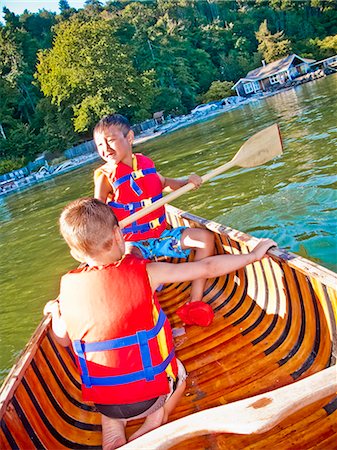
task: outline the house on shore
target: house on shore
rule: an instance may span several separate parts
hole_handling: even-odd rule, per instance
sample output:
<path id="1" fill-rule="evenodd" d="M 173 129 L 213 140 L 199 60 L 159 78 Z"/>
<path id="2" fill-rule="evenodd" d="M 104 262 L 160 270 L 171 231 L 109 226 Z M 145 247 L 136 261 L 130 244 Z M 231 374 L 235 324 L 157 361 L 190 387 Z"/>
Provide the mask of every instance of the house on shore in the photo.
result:
<path id="1" fill-rule="evenodd" d="M 311 68 L 312 66 L 313 70 L 320 69 L 327 71 L 337 71 L 337 55 L 336 55 L 311 63 Z"/>
<path id="2" fill-rule="evenodd" d="M 272 90 L 280 87 L 300 76 L 304 75 L 310 71 L 311 71 L 311 64 L 315 62 L 314 60 L 300 57 L 294 53 L 286 57 L 267 64 L 264 61 L 262 66 L 247 73 L 245 77 L 238 80 L 232 88 L 236 90 L 238 96 L 244 97 L 248 97 L 254 94 Z"/>

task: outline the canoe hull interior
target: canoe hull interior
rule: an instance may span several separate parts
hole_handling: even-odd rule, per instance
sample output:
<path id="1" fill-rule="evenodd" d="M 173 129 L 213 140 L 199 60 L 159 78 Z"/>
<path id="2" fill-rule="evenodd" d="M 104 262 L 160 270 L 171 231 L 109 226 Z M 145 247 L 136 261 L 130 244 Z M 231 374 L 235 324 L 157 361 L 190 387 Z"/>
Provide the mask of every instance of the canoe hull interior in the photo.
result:
<path id="1" fill-rule="evenodd" d="M 185 395 L 172 416 L 172 421 L 193 413 L 260 394 L 292 383 L 336 364 L 336 277 L 334 273 L 295 255 L 278 250 L 271 250 L 271 257 L 229 275 L 207 281 L 204 300 L 211 305 L 215 313 L 215 320 L 210 327 L 203 328 L 192 326 L 184 328 L 174 311 L 188 299 L 190 283 L 167 285 L 159 295 L 162 306 L 168 315 L 177 335 L 175 340 L 178 357 L 183 361 L 189 374 Z M 12 370 L 1 391 L 1 412 L 0 449 L 19 448 L 23 449 L 44 448 L 48 449 L 73 448 L 90 449 L 101 448 L 101 434 L 100 417 L 91 406 L 82 402 L 79 376 L 76 369 L 72 352 L 55 343 L 50 332 L 50 318 L 44 318 L 17 364 Z M 337 448 L 337 397 L 329 396 L 313 403 L 288 417 L 269 431 L 261 434 L 207 434 L 189 439 L 173 447 L 183 449 L 241 449 L 290 448 L 311 448 L 330 449 Z M 248 235 L 186 213 L 169 206 L 166 213 L 172 226 L 206 227 L 215 233 L 217 253 L 245 253 L 256 241 Z M 127 432 L 132 433 L 138 423 L 133 422 Z"/>

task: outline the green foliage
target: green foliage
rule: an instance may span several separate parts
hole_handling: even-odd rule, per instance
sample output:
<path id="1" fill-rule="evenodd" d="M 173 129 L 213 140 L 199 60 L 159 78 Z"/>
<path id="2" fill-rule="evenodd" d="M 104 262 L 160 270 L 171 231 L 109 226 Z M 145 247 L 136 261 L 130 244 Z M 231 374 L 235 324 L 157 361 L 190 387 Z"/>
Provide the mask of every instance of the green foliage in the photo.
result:
<path id="1" fill-rule="evenodd" d="M 0 139 L 0 159 L 8 159 L 13 158 L 15 159 L 22 158 L 25 163 L 31 160 L 35 155 L 41 151 L 40 145 L 40 141 L 28 125 L 18 121 L 15 121 L 14 125 L 10 128 L 6 134 L 7 139 Z"/>
<path id="2" fill-rule="evenodd" d="M 322 40 L 318 40 L 317 45 L 321 51 L 321 52 L 325 57 L 329 57 L 335 55 L 337 52 L 337 35 L 333 35 L 335 36 L 328 36 L 324 39 Z"/>
<path id="3" fill-rule="evenodd" d="M 59 157 L 65 149 L 82 140 L 91 138 L 91 128 L 103 114 L 117 111 L 128 116 L 134 123 L 150 118 L 154 112 L 164 110 L 166 114 L 187 114 L 198 102 L 222 98 L 233 93 L 225 88 L 261 64 L 261 60 L 273 61 L 293 52 L 304 57 L 320 59 L 337 54 L 337 0 L 151 0 L 111 0 L 107 1 L 87 0 L 79 11 L 71 7 L 71 1 L 59 0 L 59 14 L 44 10 L 34 13 L 13 14 L 8 8 L 3 8 L 5 25 L 0 27 L 0 168 L 21 165 L 43 150 Z"/>
<path id="4" fill-rule="evenodd" d="M 45 95 L 51 98 L 53 103 L 63 107 L 72 107 L 74 115 L 74 125 L 75 131 L 87 131 L 103 114 L 132 108 L 137 110 L 142 103 L 142 99 L 148 95 L 148 91 L 151 87 L 143 82 L 146 75 L 138 78 L 130 56 L 131 50 L 126 46 L 120 44 L 114 36 L 112 24 L 108 20 L 99 19 L 83 22 L 75 17 L 69 21 L 60 23 L 55 29 L 55 35 L 53 48 L 39 53 L 39 62 L 37 68 L 37 78 Z"/>
<path id="5" fill-rule="evenodd" d="M 72 125 L 72 119 L 73 117 L 71 108 L 66 108 L 62 109 L 56 106 L 51 104 L 49 99 L 43 98 L 38 102 L 36 109 L 33 126 L 35 130 L 39 130 L 39 135 L 41 143 L 41 148 L 44 150 L 48 150 L 59 155 L 78 141 L 78 136 L 74 131 Z"/>
<path id="6" fill-rule="evenodd" d="M 256 37 L 259 43 L 258 50 L 261 54 L 264 60 L 268 63 L 276 60 L 286 56 L 291 52 L 291 45 L 289 40 L 284 38 L 284 33 L 283 31 L 273 34 L 268 30 L 266 19 L 261 24 L 259 28 L 258 32 L 256 32 Z"/>
<path id="7" fill-rule="evenodd" d="M 0 159 L 0 175 L 22 168 L 25 164 L 25 159 L 23 158 L 16 158 L 11 157 L 10 159 Z"/>
<path id="8" fill-rule="evenodd" d="M 224 81 L 223 82 L 219 81 L 213 81 L 208 91 L 203 95 L 201 99 L 203 103 L 207 103 L 215 100 L 219 100 L 226 97 L 233 95 L 233 91 L 231 89 L 233 85 L 233 83 L 232 82 Z"/>

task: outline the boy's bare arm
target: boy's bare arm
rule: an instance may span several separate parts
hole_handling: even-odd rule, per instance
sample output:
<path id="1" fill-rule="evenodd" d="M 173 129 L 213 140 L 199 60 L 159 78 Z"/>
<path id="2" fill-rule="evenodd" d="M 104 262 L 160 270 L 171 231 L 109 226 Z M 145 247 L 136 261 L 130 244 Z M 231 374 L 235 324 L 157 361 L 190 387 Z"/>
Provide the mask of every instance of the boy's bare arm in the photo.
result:
<path id="1" fill-rule="evenodd" d="M 189 183 L 193 183 L 197 189 L 200 187 L 202 183 L 202 179 L 199 175 L 192 173 L 189 177 L 179 178 L 171 178 L 165 177 L 158 173 L 162 183 L 163 190 L 170 192 L 170 191 L 174 191 L 184 186 Z"/>
<path id="2" fill-rule="evenodd" d="M 111 192 L 111 186 L 106 176 L 102 173 L 95 180 L 94 197 L 100 200 L 105 203 L 106 203 L 108 197 Z"/>
<path id="3" fill-rule="evenodd" d="M 46 315 L 51 312 L 52 318 L 52 330 L 55 337 L 58 343 L 63 346 L 67 346 L 71 344 L 71 343 L 66 327 L 65 323 L 61 316 L 58 300 L 51 300 L 45 305 L 43 313 Z"/>
<path id="4" fill-rule="evenodd" d="M 179 264 L 163 263 L 148 263 L 147 268 L 152 289 L 154 290 L 162 283 L 189 281 L 202 278 L 211 278 L 233 272 L 234 271 L 263 258 L 269 248 L 277 245 L 272 239 L 262 239 L 250 253 L 238 255 L 219 255 L 205 258 L 199 261 Z"/>

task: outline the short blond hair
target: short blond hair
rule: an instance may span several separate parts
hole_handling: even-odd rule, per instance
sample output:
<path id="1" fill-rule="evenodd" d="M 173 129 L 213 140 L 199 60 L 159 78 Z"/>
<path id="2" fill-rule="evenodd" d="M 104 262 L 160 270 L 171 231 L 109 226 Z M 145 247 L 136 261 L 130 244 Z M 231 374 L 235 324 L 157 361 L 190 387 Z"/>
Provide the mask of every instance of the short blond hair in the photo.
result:
<path id="1" fill-rule="evenodd" d="M 84 256 L 95 257 L 100 251 L 110 249 L 113 243 L 113 230 L 118 224 L 117 218 L 111 208 L 106 204 L 95 198 L 88 197 L 78 199 L 68 204 L 62 212 L 59 220 L 60 228 L 60 232 L 70 248 L 75 250 Z"/>

